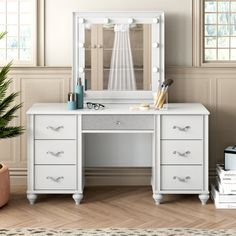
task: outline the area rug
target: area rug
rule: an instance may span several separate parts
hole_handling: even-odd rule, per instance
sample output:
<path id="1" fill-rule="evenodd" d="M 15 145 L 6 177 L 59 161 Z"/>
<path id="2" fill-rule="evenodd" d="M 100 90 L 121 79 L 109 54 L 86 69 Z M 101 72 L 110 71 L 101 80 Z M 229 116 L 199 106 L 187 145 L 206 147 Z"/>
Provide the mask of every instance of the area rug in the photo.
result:
<path id="1" fill-rule="evenodd" d="M 31 236 L 29 235 L 38 236 L 95 236 L 181 236 L 222 236 L 236 236 L 236 230 L 209 230 L 197 229 L 179 228 L 175 228 L 169 229 L 171 228 L 151 229 L 69 229 L 48 229 L 40 228 L 34 229 L 27 228 L 23 229 L 0 229 L 0 235 L 9 236 Z"/>

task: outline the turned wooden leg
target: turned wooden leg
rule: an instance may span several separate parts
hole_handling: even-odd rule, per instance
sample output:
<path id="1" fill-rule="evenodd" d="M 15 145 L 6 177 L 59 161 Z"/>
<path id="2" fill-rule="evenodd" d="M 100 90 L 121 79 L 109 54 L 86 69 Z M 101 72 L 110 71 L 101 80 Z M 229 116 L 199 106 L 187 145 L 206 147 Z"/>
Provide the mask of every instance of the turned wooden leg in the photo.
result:
<path id="1" fill-rule="evenodd" d="M 161 202 L 163 198 L 163 195 L 161 194 L 153 194 L 153 199 L 154 199 L 156 204 L 159 205 Z"/>
<path id="2" fill-rule="evenodd" d="M 200 202 L 201 200 L 202 205 L 206 205 L 206 201 L 207 202 L 209 198 L 209 194 L 200 194 L 199 196 Z"/>
<path id="3" fill-rule="evenodd" d="M 28 199 L 30 204 L 33 205 L 35 202 L 37 198 L 37 195 L 36 194 L 28 193 L 27 195 L 27 199 Z"/>
<path id="4" fill-rule="evenodd" d="M 72 196 L 77 206 L 78 205 L 79 205 L 83 197 L 83 194 L 79 193 L 74 193 L 76 194 L 72 194 L 74 195 Z"/>

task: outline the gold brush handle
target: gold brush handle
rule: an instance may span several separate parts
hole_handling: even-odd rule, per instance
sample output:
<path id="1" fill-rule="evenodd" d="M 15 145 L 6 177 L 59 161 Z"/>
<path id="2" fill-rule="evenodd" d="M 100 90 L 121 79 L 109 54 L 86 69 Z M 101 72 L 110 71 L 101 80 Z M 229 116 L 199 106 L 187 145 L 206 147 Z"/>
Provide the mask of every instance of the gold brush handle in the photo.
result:
<path id="1" fill-rule="evenodd" d="M 163 107 L 166 97 L 167 92 L 161 92 L 156 103 L 155 109 L 156 108 L 158 108 L 159 109 Z"/>
<path id="2" fill-rule="evenodd" d="M 156 108 L 158 103 L 159 97 L 161 93 L 160 87 L 157 92 L 156 98 L 154 106 Z"/>

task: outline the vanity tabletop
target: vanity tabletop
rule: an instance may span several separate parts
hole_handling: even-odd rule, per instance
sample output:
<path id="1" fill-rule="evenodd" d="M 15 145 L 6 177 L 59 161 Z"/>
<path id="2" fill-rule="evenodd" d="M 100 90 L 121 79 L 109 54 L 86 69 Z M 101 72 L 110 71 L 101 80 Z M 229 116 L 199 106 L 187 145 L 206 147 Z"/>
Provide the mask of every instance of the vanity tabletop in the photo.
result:
<path id="1" fill-rule="evenodd" d="M 90 109 L 86 108 L 77 110 L 67 110 L 67 103 L 35 103 L 27 112 L 27 114 L 36 114 L 40 115 L 55 114 L 67 115 L 74 114 L 95 114 L 99 115 L 108 114 L 136 114 L 134 115 L 143 114 L 149 115 L 156 114 L 164 114 L 168 115 L 175 114 L 204 115 L 210 115 L 209 111 L 200 103 L 168 103 L 168 109 L 156 110 L 152 108 L 148 110 L 140 110 L 137 108 L 138 104 L 105 104 L 106 108 L 102 110 L 98 110 Z"/>

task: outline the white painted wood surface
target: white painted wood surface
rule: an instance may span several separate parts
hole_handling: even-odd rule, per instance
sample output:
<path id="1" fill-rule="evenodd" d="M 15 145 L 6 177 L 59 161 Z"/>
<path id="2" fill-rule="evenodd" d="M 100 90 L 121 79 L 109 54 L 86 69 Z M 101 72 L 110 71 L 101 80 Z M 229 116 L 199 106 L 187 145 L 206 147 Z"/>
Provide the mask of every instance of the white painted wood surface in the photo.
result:
<path id="1" fill-rule="evenodd" d="M 66 166 L 58 165 L 35 165 L 35 190 L 75 190 L 77 181 L 76 174 L 76 166 L 74 165 L 64 165 Z"/>
<path id="2" fill-rule="evenodd" d="M 179 164 L 184 165 L 199 164 L 203 165 L 203 141 L 201 140 L 162 140 L 161 143 L 162 148 L 161 149 L 161 164 Z"/>
<path id="3" fill-rule="evenodd" d="M 144 114 L 148 115 L 149 114 L 158 115 L 158 114 L 162 115 L 166 114 L 167 115 L 210 115 L 209 111 L 200 103 L 168 103 L 168 110 L 158 110 L 150 109 L 146 111 L 135 109 L 137 110 L 130 110 L 131 107 L 135 106 L 135 104 L 104 104 L 106 105 L 105 109 L 101 110 L 97 110 L 89 109 L 85 108 L 80 110 L 68 110 L 66 103 L 35 103 L 29 110 L 28 108 L 27 114 L 42 115 L 51 115 L 49 114 L 58 115 L 69 115 L 90 114 L 94 115 L 101 114 L 99 115 L 112 114 L 122 114 L 126 115 L 131 114 L 131 115 Z"/>
<path id="4" fill-rule="evenodd" d="M 172 191 L 177 190 L 181 191 L 182 190 L 195 190 L 202 191 L 203 189 L 203 170 L 202 166 L 190 166 L 192 165 L 184 166 L 175 166 L 171 165 L 173 166 L 162 166 L 161 169 L 161 189 L 164 190 Z"/>
<path id="5" fill-rule="evenodd" d="M 76 146 L 76 140 L 35 140 L 35 164 L 55 164 L 59 165 L 64 164 L 76 164 L 77 157 Z"/>
<path id="6" fill-rule="evenodd" d="M 51 115 L 51 116 L 46 115 L 44 116 L 36 116 L 35 119 L 35 139 L 76 139 L 76 129 L 75 131 L 76 123 L 76 116 L 55 116 Z"/>
<path id="7" fill-rule="evenodd" d="M 162 116 L 162 125 L 163 123 L 161 134 L 161 138 L 164 139 L 203 139 L 203 116 L 179 116 L 181 115 L 175 116 L 169 116 L 165 115 L 167 116 Z"/>
<path id="8" fill-rule="evenodd" d="M 35 202 L 37 194 L 50 193 L 73 193 L 73 198 L 78 205 L 83 198 L 85 157 L 86 155 L 86 141 L 82 123 L 89 115 L 94 117 L 94 123 L 97 117 L 106 116 L 108 119 L 116 117 L 121 118 L 127 117 L 132 118 L 134 123 L 141 113 L 142 117 L 153 117 L 144 121 L 144 123 L 150 122 L 144 127 L 143 122 L 136 122 L 134 127 L 132 123 L 127 123 L 134 129 L 132 130 L 126 125 L 125 130 L 113 129 L 108 122 L 104 122 L 100 129 L 91 127 L 89 135 L 93 136 L 93 132 L 97 135 L 101 133 L 114 132 L 114 134 L 124 135 L 133 131 L 132 135 L 139 135 L 144 132 L 149 132 L 152 139 L 152 144 L 147 152 L 152 151 L 152 178 L 153 198 L 158 205 L 163 198 L 162 194 L 199 194 L 199 197 L 204 205 L 208 198 L 208 117 L 209 113 L 205 107 L 200 104 L 170 104 L 169 109 L 158 111 L 151 109 L 147 111 L 130 110 L 128 105 L 108 105 L 108 108 L 100 111 L 86 109 L 73 111 L 67 110 L 65 104 L 36 104 L 27 111 L 29 119 L 28 128 L 28 161 L 29 165 L 28 184 L 28 198 L 31 204 Z M 35 145 L 38 141 L 38 137 L 43 140 L 49 139 L 51 143 L 64 142 L 61 146 L 67 145 L 68 141 L 72 138 L 76 140 L 73 144 L 76 149 L 76 161 L 75 165 L 60 164 L 56 159 L 48 166 L 48 162 L 41 159 L 40 165 L 36 165 L 35 160 Z M 167 133 L 168 141 L 162 140 L 161 134 L 176 125 L 185 125 L 188 121 L 193 131 L 190 135 L 184 137 L 176 135 L 173 131 Z M 185 153 L 188 148 L 195 155 L 192 162 L 185 162 L 181 159 L 171 163 L 169 150 L 173 151 L 172 156 L 175 149 Z M 46 132 L 42 133 L 40 130 L 50 125 L 53 121 L 63 125 L 69 134 L 64 136 L 57 132 L 51 136 Z M 127 150 L 119 150 L 119 141 L 114 146 L 110 145 L 108 148 L 114 152 L 124 152 Z M 99 149 L 106 149 L 106 145 L 101 145 Z M 167 162 L 163 164 L 162 160 L 167 156 Z M 40 135 L 34 135 L 36 130 Z M 87 148 L 92 149 L 93 145 Z M 65 149 L 70 148 L 69 145 Z M 137 147 L 129 147 L 134 149 Z"/>

